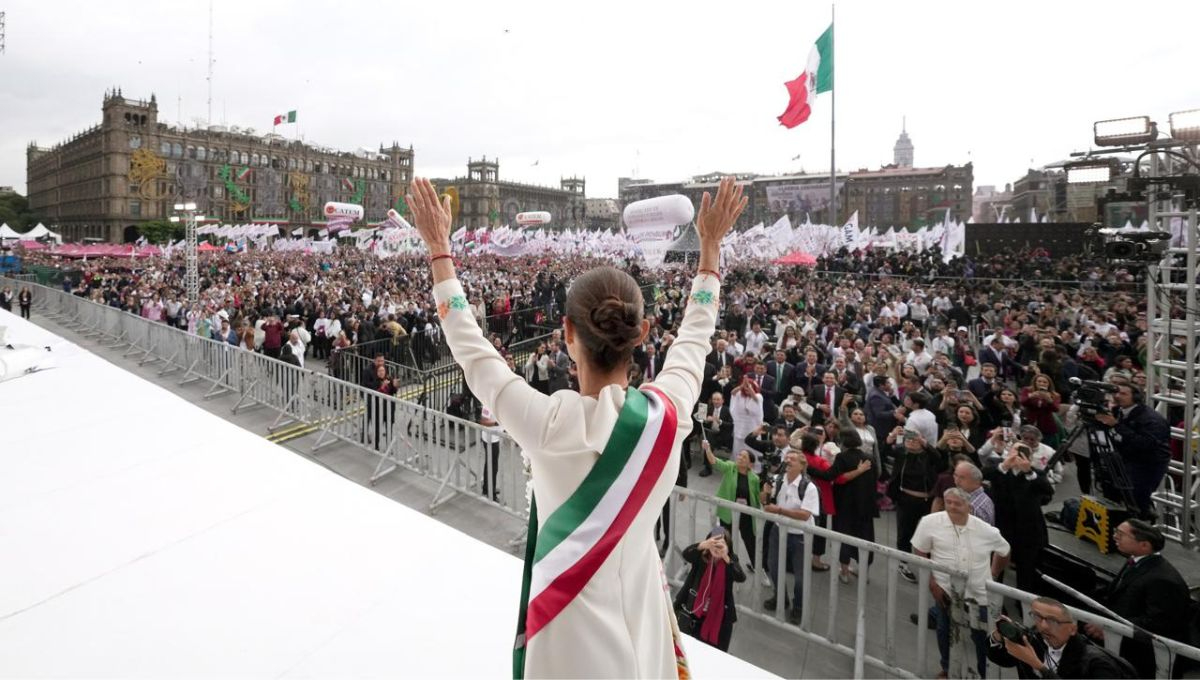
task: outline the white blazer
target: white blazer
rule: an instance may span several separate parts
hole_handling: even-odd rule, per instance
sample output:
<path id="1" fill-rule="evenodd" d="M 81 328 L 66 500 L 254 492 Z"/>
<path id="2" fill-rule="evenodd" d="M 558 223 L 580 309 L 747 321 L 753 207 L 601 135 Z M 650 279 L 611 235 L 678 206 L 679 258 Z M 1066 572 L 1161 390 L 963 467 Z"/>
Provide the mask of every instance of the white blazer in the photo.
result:
<path id="1" fill-rule="evenodd" d="M 679 443 L 692 431 L 691 413 L 698 397 L 718 311 L 719 278 L 702 274 L 695 279 L 681 329 L 653 383 L 674 402 L 678 418 L 674 450 L 647 501 L 621 541 L 576 599 L 527 643 L 525 677 L 677 677 L 677 671 L 672 634 L 674 614 L 661 563 L 653 537 L 653 526 L 674 486 L 679 466 Z M 596 462 L 614 427 L 625 398 L 625 388 L 617 384 L 607 386 L 593 399 L 565 389 L 549 395 L 541 394 L 508 368 L 505 361 L 484 337 L 465 299 L 459 280 L 446 280 L 434 287 L 447 342 L 473 393 L 529 456 L 541 523 L 572 495 Z M 513 630 L 497 631 L 497 635 L 514 635 Z"/>

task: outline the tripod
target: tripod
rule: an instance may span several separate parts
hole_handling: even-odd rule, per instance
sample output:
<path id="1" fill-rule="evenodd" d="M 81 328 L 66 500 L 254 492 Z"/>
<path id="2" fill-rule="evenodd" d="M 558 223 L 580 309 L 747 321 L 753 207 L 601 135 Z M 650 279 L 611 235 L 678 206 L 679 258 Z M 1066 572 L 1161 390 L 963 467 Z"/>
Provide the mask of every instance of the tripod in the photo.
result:
<path id="1" fill-rule="evenodd" d="M 1122 503 L 1135 517 L 1139 512 L 1139 507 L 1133 497 L 1132 488 L 1121 457 L 1113 448 L 1106 429 L 1094 421 L 1081 419 L 1058 448 L 1046 465 L 1047 471 L 1059 462 L 1078 438 L 1082 435 L 1086 436 L 1094 472 L 1095 483 L 1102 491 L 1104 496 L 1110 500 Z"/>

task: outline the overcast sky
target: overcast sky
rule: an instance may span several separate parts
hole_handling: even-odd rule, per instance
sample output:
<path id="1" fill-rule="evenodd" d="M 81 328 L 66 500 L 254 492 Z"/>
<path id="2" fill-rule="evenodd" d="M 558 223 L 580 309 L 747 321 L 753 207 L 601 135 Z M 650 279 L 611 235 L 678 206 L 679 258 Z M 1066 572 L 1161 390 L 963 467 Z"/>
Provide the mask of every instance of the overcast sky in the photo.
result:
<path id="1" fill-rule="evenodd" d="M 799 75 L 814 40 L 830 22 L 830 4 L 815 2 L 485 2 L 274 2 L 214 0 L 213 121 L 270 131 L 272 115 L 298 109 L 299 128 L 279 131 L 347 151 L 394 140 L 414 146 L 418 175 L 464 175 L 467 156 L 501 157 L 501 178 L 557 186 L 560 175 L 586 175 L 589 197 L 616 196 L 616 177 L 633 175 L 667 182 L 710 171 L 772 173 L 829 170 L 830 97 L 822 94 L 808 123 L 789 131 L 775 121 L 788 102 L 783 82 Z M 975 184 L 1002 184 L 1089 145 L 1094 120 L 1148 113 L 1166 128 L 1168 112 L 1200 107 L 1200 54 L 1178 29 L 1200 20 L 1199 2 L 841 2 L 836 11 L 837 166 L 841 169 L 876 168 L 890 159 L 905 114 L 918 167 L 975 162 Z M 99 122 L 103 92 L 116 84 L 132 99 L 157 94 L 161 121 L 204 122 L 209 2 L 109 2 L 9 1 L 0 10 L 7 11 L 7 52 L 0 56 L 0 184 L 25 189 L 25 144 L 50 145 Z"/>

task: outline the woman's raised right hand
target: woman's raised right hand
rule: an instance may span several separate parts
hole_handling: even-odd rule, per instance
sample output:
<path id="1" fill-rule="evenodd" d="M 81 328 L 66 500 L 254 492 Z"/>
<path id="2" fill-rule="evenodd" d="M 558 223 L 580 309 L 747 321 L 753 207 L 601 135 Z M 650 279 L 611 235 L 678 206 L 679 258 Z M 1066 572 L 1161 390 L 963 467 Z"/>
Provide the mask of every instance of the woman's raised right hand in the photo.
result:
<path id="1" fill-rule="evenodd" d="M 730 230 L 748 203 L 748 197 L 743 197 L 743 187 L 736 184 L 734 177 L 726 177 L 721 180 L 715 201 L 707 191 L 703 193 L 700 209 L 695 222 L 698 236 L 702 244 L 716 246 Z"/>

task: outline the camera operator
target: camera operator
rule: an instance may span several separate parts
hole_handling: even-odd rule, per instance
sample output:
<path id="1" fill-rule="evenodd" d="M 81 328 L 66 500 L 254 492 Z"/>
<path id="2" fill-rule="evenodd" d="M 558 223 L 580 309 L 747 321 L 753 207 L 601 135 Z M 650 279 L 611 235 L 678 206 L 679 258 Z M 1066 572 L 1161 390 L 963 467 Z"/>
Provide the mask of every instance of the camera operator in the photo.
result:
<path id="1" fill-rule="evenodd" d="M 1072 615 L 1063 604 L 1054 599 L 1040 597 L 1031 602 L 1031 617 L 1034 622 L 1034 630 L 1030 631 L 1002 616 L 991 636 L 988 657 L 993 663 L 1006 668 L 1016 666 L 1018 678 L 1115 678 L 1130 677 L 1131 668 L 1124 667 L 1125 662 L 1115 657 L 1080 633 Z"/>
<path id="2" fill-rule="evenodd" d="M 786 426 L 778 423 L 772 427 L 764 423 L 744 439 L 744 445 L 759 453 L 759 462 L 755 467 L 755 472 L 767 477 L 775 474 L 781 470 L 784 456 L 789 448 L 790 432 Z M 772 434 L 767 438 L 768 429 Z"/>
<path id="3" fill-rule="evenodd" d="M 1170 427 L 1165 418 L 1144 403 L 1141 390 L 1131 385 L 1119 385 L 1114 396 L 1116 407 L 1113 413 L 1100 413 L 1095 416 L 1096 421 L 1107 428 L 1115 449 L 1122 459 L 1131 484 L 1133 497 L 1142 515 L 1149 515 L 1151 508 L 1150 496 L 1165 476 L 1170 458 Z"/>

